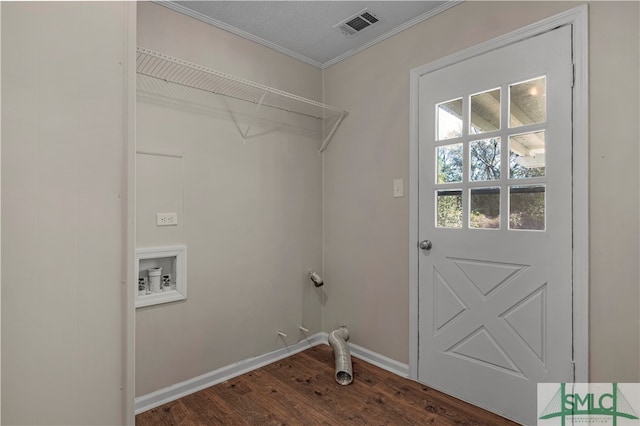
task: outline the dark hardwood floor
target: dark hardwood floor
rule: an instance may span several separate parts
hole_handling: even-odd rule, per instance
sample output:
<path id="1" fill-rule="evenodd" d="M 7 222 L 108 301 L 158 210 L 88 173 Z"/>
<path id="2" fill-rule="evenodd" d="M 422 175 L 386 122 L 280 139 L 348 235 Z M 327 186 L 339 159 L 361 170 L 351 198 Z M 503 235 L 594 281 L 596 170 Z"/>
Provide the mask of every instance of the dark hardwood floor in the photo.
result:
<path id="1" fill-rule="evenodd" d="M 157 425 L 480 425 L 495 426 L 516 424 L 505 419 L 412 381 L 402 378 L 352 356 L 354 379 L 352 385 L 342 386 L 334 381 L 334 359 L 330 346 L 320 345 L 254 371 L 140 414 L 136 418 L 136 426 Z"/>

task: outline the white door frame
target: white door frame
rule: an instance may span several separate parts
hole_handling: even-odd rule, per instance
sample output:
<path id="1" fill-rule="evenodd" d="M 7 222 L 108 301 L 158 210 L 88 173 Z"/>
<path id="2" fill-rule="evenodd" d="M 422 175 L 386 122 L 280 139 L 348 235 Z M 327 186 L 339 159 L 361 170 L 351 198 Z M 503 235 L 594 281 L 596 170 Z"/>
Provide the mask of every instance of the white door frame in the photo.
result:
<path id="1" fill-rule="evenodd" d="M 1 65 L 1 36 L 2 6 L 0 2 L 0 100 L 1 98 Z M 1 151 L 2 142 L 1 133 L 2 135 L 1 128 L 1 116 L 2 116 L 0 107 L 0 153 Z M 1 385 L 0 388 L 0 420 L 1 418 L 1 403 L 2 399 L 1 394 Z M 1 352 L 2 354 L 1 347 L 1 331 L 0 334 L 0 366 L 1 364 Z M 1 293 L 2 286 L 1 283 L 1 265 L 0 267 L 0 295 Z M 0 204 L 0 223 L 1 221 L 1 210 L 2 212 L 1 205 L 1 201 Z M 0 266 L 1 264 L 1 242 L 0 244 Z M 0 369 L 0 384 L 1 382 L 1 367 Z M 0 155 L 0 164 L 1 162 L 1 153 Z M 0 307 L 1 305 L 1 296 L 0 298 Z M 0 242 L 1 240 L 1 234 L 0 236 Z M 1 329 L 1 323 L 0 325 L 0 331 Z M 1 173 L 1 166 L 0 171 Z"/>
<path id="2" fill-rule="evenodd" d="M 409 283 L 410 292 L 409 323 L 409 377 L 417 381 L 418 375 L 419 334 L 418 307 L 419 268 L 418 263 L 418 178 L 419 158 L 418 154 L 419 134 L 419 93 L 418 86 L 420 76 L 428 73 L 522 40 L 526 39 L 565 25 L 573 25 L 572 40 L 574 68 L 573 113 L 573 168 L 572 172 L 573 186 L 572 215 L 573 227 L 573 335 L 575 382 L 588 382 L 588 299 L 589 277 L 588 176 L 588 5 L 581 5 L 549 18 L 451 55 L 413 69 L 410 73 L 410 105 L 409 198 L 410 209 L 409 224 L 409 256 L 410 260 Z"/>
<path id="3" fill-rule="evenodd" d="M 132 289 L 137 282 L 137 277 L 135 273 L 136 220 L 136 183 L 135 178 L 136 162 L 136 57 L 137 35 L 137 2 L 128 2 L 126 6 L 127 13 L 126 34 L 125 89 L 124 109 L 125 127 L 125 178 L 123 182 L 123 191 L 125 195 L 125 202 L 123 208 L 123 218 L 125 225 L 123 254 L 124 258 L 124 267 L 122 280 L 123 288 L 123 363 L 124 367 L 123 376 L 123 425 L 135 426 L 135 302 Z"/>

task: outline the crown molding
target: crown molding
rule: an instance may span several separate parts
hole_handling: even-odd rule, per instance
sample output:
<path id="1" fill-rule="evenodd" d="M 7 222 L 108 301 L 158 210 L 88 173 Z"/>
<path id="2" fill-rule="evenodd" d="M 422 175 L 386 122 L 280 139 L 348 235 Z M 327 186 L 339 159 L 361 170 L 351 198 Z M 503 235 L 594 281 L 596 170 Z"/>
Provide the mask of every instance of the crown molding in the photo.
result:
<path id="1" fill-rule="evenodd" d="M 411 27 L 451 8 L 461 3 L 466 0 L 449 0 L 437 7 L 416 17 L 393 29 L 379 36 L 361 47 L 351 50 L 323 63 L 269 41 L 223 22 L 187 8 L 175 1 L 161 0 L 154 0 L 152 2 L 221 29 L 259 44 L 291 57 L 318 68 L 324 69 L 361 52 Z"/>
<path id="2" fill-rule="evenodd" d="M 172 1 L 154 0 L 152 2 L 193 18 L 254 42 L 318 68 L 322 68 L 322 63 L 319 62 L 291 50 L 235 27 L 185 7 L 176 2 Z"/>
<path id="3" fill-rule="evenodd" d="M 466 0 L 449 0 L 441 5 L 410 20 L 379 36 L 361 47 L 346 52 L 322 64 L 320 68 L 325 69 L 337 63 L 361 52 L 397 34 L 436 15 L 441 13 L 465 1 Z"/>

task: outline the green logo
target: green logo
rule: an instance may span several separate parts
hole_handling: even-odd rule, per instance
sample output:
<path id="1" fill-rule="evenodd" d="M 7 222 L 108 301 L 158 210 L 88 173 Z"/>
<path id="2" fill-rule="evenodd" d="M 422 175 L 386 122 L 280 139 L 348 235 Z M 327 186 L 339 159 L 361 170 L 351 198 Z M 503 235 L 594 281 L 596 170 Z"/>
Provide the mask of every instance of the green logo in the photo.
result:
<path id="1" fill-rule="evenodd" d="M 637 414 L 625 396 L 619 389 L 617 383 L 611 383 L 611 392 L 606 391 L 597 393 L 589 391 L 588 387 L 586 392 L 580 392 L 576 389 L 575 384 L 571 384 L 561 383 L 559 388 L 556 392 L 540 415 L 539 419 L 543 420 L 555 418 L 560 418 L 562 426 L 565 426 L 566 418 L 577 416 L 588 416 L 588 419 L 598 418 L 612 420 L 612 424 L 616 426 L 619 417 L 634 420 L 639 419 Z"/>

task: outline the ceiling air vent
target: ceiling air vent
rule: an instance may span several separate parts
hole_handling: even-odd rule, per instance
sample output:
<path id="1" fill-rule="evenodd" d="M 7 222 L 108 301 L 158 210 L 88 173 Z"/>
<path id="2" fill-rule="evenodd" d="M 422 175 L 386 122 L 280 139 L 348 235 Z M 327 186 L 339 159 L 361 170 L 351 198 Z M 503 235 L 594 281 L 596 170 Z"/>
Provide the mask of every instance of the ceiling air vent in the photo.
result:
<path id="1" fill-rule="evenodd" d="M 333 26 L 333 28 L 338 29 L 348 36 L 353 36 L 355 35 L 364 29 L 371 26 L 379 21 L 377 17 L 373 13 L 366 8 L 358 13 Z"/>

